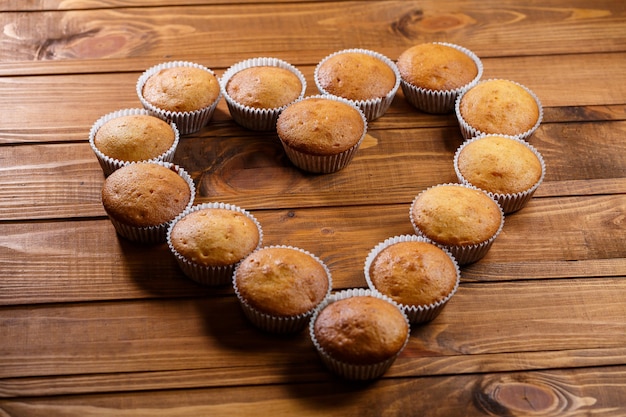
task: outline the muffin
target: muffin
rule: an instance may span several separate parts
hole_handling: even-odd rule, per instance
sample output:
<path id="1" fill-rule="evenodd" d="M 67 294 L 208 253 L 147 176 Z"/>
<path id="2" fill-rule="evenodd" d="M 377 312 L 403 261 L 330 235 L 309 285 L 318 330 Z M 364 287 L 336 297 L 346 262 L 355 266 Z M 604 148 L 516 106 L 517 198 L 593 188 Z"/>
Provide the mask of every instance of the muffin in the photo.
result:
<path id="1" fill-rule="evenodd" d="M 212 286 L 231 284 L 234 267 L 243 259 L 261 245 L 262 239 L 262 228 L 254 216 L 248 212 L 236 206 L 222 203 L 205 203 L 191 207 L 178 216 L 170 225 L 167 235 L 167 242 L 181 269 L 188 277 L 201 284 Z"/>
<path id="2" fill-rule="evenodd" d="M 98 160 L 105 175 L 105 177 L 128 162 L 155 161 L 172 162 L 179 140 L 179 132 L 174 123 L 168 123 L 151 115 L 146 109 L 124 109 L 107 114 L 96 121 L 90 130 L 89 143 Z"/>
<path id="3" fill-rule="evenodd" d="M 402 52 L 397 61 L 397 65 L 401 78 L 401 87 L 408 102 L 418 109 L 430 113 L 448 113 L 454 110 L 455 100 L 460 93 L 476 84 L 482 76 L 483 68 L 481 60 L 471 51 L 460 46 L 448 43 L 435 42 L 415 45 Z"/>
<path id="4" fill-rule="evenodd" d="M 318 95 L 304 98 L 290 105 L 282 111 L 277 121 L 277 134 L 290 161 L 296 166 L 303 170 L 315 173 L 331 173 L 342 169 L 350 163 L 357 151 L 367 131 L 367 122 L 362 111 L 348 100 L 339 97 Z"/>
<path id="5" fill-rule="evenodd" d="M 484 134 L 496 134 L 513 136 L 523 139 L 528 138 L 540 125 L 543 115 L 541 103 L 535 94 L 526 87 L 513 81 L 498 79 L 488 79 L 480 82 L 468 89 L 458 96 L 455 105 L 456 116 L 462 133 L 466 139 Z"/>
<path id="6" fill-rule="evenodd" d="M 329 295 L 332 286 L 331 273 L 320 259 L 308 252 L 298 248 L 287 246 L 269 246 L 257 250 L 248 256 L 237 266 L 233 275 L 233 285 L 238 299 L 247 318 L 258 328 L 272 333 L 290 333 L 302 330 L 306 325 L 315 308 Z"/>
<path id="7" fill-rule="evenodd" d="M 391 104 L 400 85 L 400 75 L 396 66 L 390 59 L 379 53 L 363 49 L 348 49 L 333 53 L 319 62 L 314 71 L 314 79 L 320 94 L 329 94 L 345 98 L 354 102 L 363 112 L 368 121 L 375 120 L 386 112 Z"/>
<path id="8" fill-rule="evenodd" d="M 429 239 L 448 250 L 454 257 L 459 265 L 469 264 L 478 260 L 485 256 L 503 227 L 504 221 L 504 215 L 498 203 L 485 192 L 475 187 L 463 184 L 441 184 L 427 189 L 418 194 L 411 204 L 410 213 L 410 218 L 416 233 Z"/>
<path id="9" fill-rule="evenodd" d="M 146 243 L 165 243 L 167 230 L 171 221 L 175 219 L 178 215 L 193 204 L 195 189 L 192 179 L 183 169 L 170 163 L 162 162 L 138 162 L 125 165 L 114 172 L 105 179 L 101 193 L 103 206 L 118 234 L 130 240 Z"/>
<path id="10" fill-rule="evenodd" d="M 411 323 L 421 323 L 432 320 L 438 315 L 449 300 L 456 292 L 460 279 L 460 273 L 457 263 L 451 254 L 424 237 L 412 235 L 403 235 L 390 238 L 380 243 L 370 251 L 365 261 L 364 272 L 366 280 L 370 289 L 377 291 L 389 297 L 399 305 L 407 315 Z"/>
<path id="11" fill-rule="evenodd" d="M 196 132 L 206 125 L 211 118 L 221 96 L 219 81 L 212 70 L 201 65 L 183 61 L 176 61 L 159 64 L 150 68 L 143 73 L 138 80 L 136 88 L 138 96 L 143 106 L 159 118 L 174 122 L 182 135 Z"/>
<path id="12" fill-rule="evenodd" d="M 545 173 L 545 165 L 541 154 L 533 147 L 523 140 L 508 136 L 498 135 L 483 135 L 466 141 L 459 147 L 454 157 L 454 167 L 459 181 L 479 188 L 489 193 L 501 206 L 505 214 L 514 212 L 525 206 L 543 180 Z"/>
<path id="13" fill-rule="evenodd" d="M 266 131 L 275 129 L 278 116 L 285 107 L 298 99 L 304 97 L 307 85 L 305 78 L 299 70 L 287 62 L 274 58 L 252 58 L 238 63 L 230 67 L 223 75 L 220 80 L 221 91 L 226 101 L 233 120 L 240 125 L 252 130 Z"/>
<path id="14" fill-rule="evenodd" d="M 329 370 L 344 378 L 354 380 L 370 380 L 382 376 L 394 362 L 408 341 L 410 330 L 408 319 L 396 303 L 384 295 L 364 289 L 349 289 L 332 295 L 316 309 L 309 326 L 310 337 L 322 361 Z"/>

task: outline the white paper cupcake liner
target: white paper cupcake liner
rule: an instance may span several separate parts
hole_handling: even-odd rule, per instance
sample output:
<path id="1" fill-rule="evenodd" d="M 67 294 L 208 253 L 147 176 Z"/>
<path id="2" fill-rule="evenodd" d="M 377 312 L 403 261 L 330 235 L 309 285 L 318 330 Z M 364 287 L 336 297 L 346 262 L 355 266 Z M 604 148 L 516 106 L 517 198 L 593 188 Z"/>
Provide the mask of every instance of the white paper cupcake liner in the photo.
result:
<path id="1" fill-rule="evenodd" d="M 464 91 L 478 83 L 482 76 L 483 72 L 483 66 L 482 62 L 478 56 L 470 50 L 455 44 L 440 42 L 433 43 L 451 47 L 467 55 L 472 59 L 476 66 L 478 71 L 476 77 L 467 84 L 458 88 L 451 90 L 433 90 L 415 86 L 404 80 L 401 80 L 401 87 L 407 101 L 416 108 L 427 113 L 438 114 L 450 113 L 454 111 L 456 98 Z"/>
<path id="2" fill-rule="evenodd" d="M 333 155 L 314 155 L 305 153 L 290 147 L 281 140 L 282 145 L 285 152 L 290 161 L 297 167 L 307 172 L 324 174 L 336 172 L 346 167 L 352 160 L 356 154 L 367 132 L 367 120 L 362 110 L 351 101 L 337 96 L 327 95 L 315 95 L 303 98 L 293 103 L 305 100 L 319 98 L 338 101 L 345 103 L 349 105 L 358 111 L 362 118 L 364 126 L 363 133 L 355 145 L 348 149 L 340 153 Z"/>
<path id="3" fill-rule="evenodd" d="M 455 113 L 463 138 L 468 139 L 485 134 L 488 132 L 483 132 L 469 125 L 462 116 L 460 110 L 460 103 L 463 97 L 471 88 L 468 88 L 459 94 L 455 102 Z M 533 97 L 537 105 L 539 112 L 537 120 L 534 126 L 527 130 L 516 135 L 509 135 L 521 139 L 526 140 L 535 132 L 542 122 L 543 116 L 543 108 L 539 99 L 535 93 L 525 86 L 514 81 L 507 80 L 521 87 Z M 482 83 L 496 80 L 498 79 L 488 79 L 477 82 L 473 87 Z M 499 132 L 490 132 L 493 134 L 499 134 Z"/>
<path id="4" fill-rule="evenodd" d="M 186 276 L 200 284 L 208 286 L 223 286 L 231 283 L 234 270 L 239 261 L 230 265 L 218 266 L 210 266 L 199 264 L 187 259 L 178 252 L 172 244 L 171 235 L 173 229 L 177 222 L 193 212 L 204 209 L 217 208 L 235 211 L 246 215 L 256 226 L 259 233 L 259 241 L 255 250 L 261 247 L 262 243 L 263 235 L 262 227 L 256 218 L 249 212 L 237 206 L 230 204 L 218 202 L 210 202 L 192 206 L 188 208 L 172 221 L 169 225 L 166 236 L 166 241 L 171 252 L 174 256 L 180 268 Z M 244 257 L 250 254 L 248 252 Z"/>
<path id="5" fill-rule="evenodd" d="M 289 104 L 277 108 L 265 109 L 256 108 L 241 104 L 237 102 L 228 94 L 227 87 L 230 80 L 235 74 L 245 69 L 254 67 L 265 66 L 277 67 L 289 70 L 299 78 L 302 86 L 298 99 L 303 98 L 306 91 L 307 85 L 305 77 L 297 68 L 285 61 L 276 58 L 266 57 L 258 57 L 239 62 L 227 69 L 220 79 L 221 94 L 226 100 L 231 116 L 235 122 L 242 126 L 251 130 L 262 131 L 276 130 L 276 122 L 279 115 Z"/>
<path id="6" fill-rule="evenodd" d="M 541 163 L 541 175 L 538 181 L 532 187 L 527 190 L 515 193 L 497 193 L 487 190 L 483 190 L 486 192 L 499 203 L 504 213 L 509 214 L 519 210 L 525 206 L 530 200 L 537 189 L 542 182 L 545 176 L 546 169 L 544 160 L 541 154 L 534 147 L 524 140 L 516 137 L 503 135 L 495 135 L 496 136 L 506 137 L 521 143 L 533 152 Z M 458 180 L 462 183 L 470 185 L 474 185 L 463 176 L 459 169 L 458 160 L 460 153 L 464 147 L 473 142 L 482 138 L 494 135 L 481 135 L 467 140 L 459 147 L 455 153 L 453 163 Z"/>
<path id="7" fill-rule="evenodd" d="M 162 69 L 178 67 L 195 67 L 206 71 L 215 76 L 215 73 L 211 69 L 196 63 L 184 61 L 173 61 L 159 64 L 147 69 L 139 78 L 136 85 L 136 92 L 144 108 L 148 110 L 154 115 L 166 121 L 175 123 L 179 130 L 181 135 L 191 134 L 200 130 L 210 121 L 221 97 L 221 90 L 218 96 L 212 104 L 204 108 L 189 112 L 177 112 L 160 109 L 146 100 L 143 95 L 143 88 L 148 78 L 157 73 Z"/>
<path id="8" fill-rule="evenodd" d="M 348 380 L 372 380 L 381 377 L 391 366 L 406 346 L 408 342 L 410 334 L 410 323 L 408 318 L 400 306 L 388 297 L 371 289 L 355 288 L 341 291 L 331 295 L 315 309 L 309 323 L 309 332 L 310 338 L 323 364 L 333 373 Z M 405 318 L 409 330 L 404 344 L 396 354 L 384 361 L 373 364 L 352 364 L 337 360 L 327 353 L 320 345 L 315 335 L 315 322 L 319 314 L 327 305 L 340 300 L 357 296 L 370 296 L 382 299 L 396 306 Z"/>
<path id="9" fill-rule="evenodd" d="M 452 255 L 459 266 L 466 265 L 478 261 L 486 255 L 495 240 L 502 230 L 504 225 L 504 213 L 500 205 L 494 198 L 484 191 L 471 185 L 454 183 L 447 183 L 433 186 L 428 188 L 414 198 L 410 207 L 409 213 L 409 217 L 416 234 L 428 238 L 419 228 L 415 223 L 412 214 L 412 209 L 420 195 L 431 188 L 450 185 L 461 186 L 481 191 L 495 202 L 500 211 L 501 219 L 499 227 L 494 235 L 482 242 L 470 245 L 447 245 L 436 242 L 439 246 L 448 250 Z"/>
<path id="10" fill-rule="evenodd" d="M 392 60 L 380 53 L 370 50 L 356 48 L 358 49 L 347 49 L 335 52 L 322 59 L 317 65 L 314 71 L 314 80 L 317 88 L 320 93 L 326 95 L 332 95 L 320 85 L 318 74 L 320 66 L 330 58 L 340 54 L 349 53 L 362 53 L 377 58 L 388 66 L 394 73 L 396 81 L 391 90 L 383 97 L 366 100 L 350 100 L 358 106 L 363 112 L 368 121 L 372 121 L 384 115 L 390 106 L 400 86 L 401 78 L 400 73 L 396 65 Z"/>
<path id="11" fill-rule="evenodd" d="M 156 244 L 166 242 L 167 231 L 171 222 L 169 221 L 156 226 L 144 227 L 140 227 L 124 224 L 109 216 L 111 222 L 119 235 L 131 241 L 148 244 Z M 191 177 L 184 169 L 172 163 L 160 161 L 152 161 L 148 163 L 157 164 L 176 171 L 187 183 L 190 189 L 190 200 L 184 210 L 186 210 L 192 206 L 195 198 L 195 186 Z"/>
<path id="12" fill-rule="evenodd" d="M 282 334 L 295 333 L 304 329 L 308 323 L 317 306 L 306 312 L 295 316 L 277 316 L 264 313 L 254 308 L 241 296 L 235 279 L 240 263 L 235 268 L 232 277 L 232 283 L 236 296 L 247 319 L 256 327 L 268 333 Z M 324 269 L 328 278 L 328 289 L 326 294 L 320 303 L 324 302 L 331 292 L 332 288 L 332 279 L 331 272 L 322 260 L 308 251 L 296 247 L 285 245 L 273 245 L 265 248 L 285 248 L 297 250 L 311 257 L 319 263 Z M 260 248 L 256 250 L 262 250 L 264 248 Z"/>
<path id="13" fill-rule="evenodd" d="M 171 147 L 162 154 L 148 160 L 140 161 L 124 161 L 109 157 L 100 151 L 95 144 L 95 136 L 98 131 L 106 122 L 119 117 L 134 115 L 152 115 L 147 109 L 134 109 L 125 109 L 109 113 L 103 116 L 96 121 L 92 127 L 89 134 L 89 143 L 92 150 L 96 156 L 105 176 L 107 176 L 124 165 L 130 162 L 146 162 L 157 161 L 172 162 L 176 150 L 179 142 L 180 134 L 174 122 L 169 123 L 175 135 L 174 141 Z"/>
<path id="14" fill-rule="evenodd" d="M 387 239 L 377 245 L 371 250 L 366 258 L 364 266 L 364 274 L 369 288 L 373 291 L 381 293 L 376 287 L 372 281 L 369 273 L 372 263 L 379 253 L 389 246 L 401 242 L 409 242 L 413 241 L 430 243 L 442 249 L 451 258 L 456 270 L 456 282 L 453 290 L 443 298 L 427 305 L 410 305 L 397 303 L 407 316 L 409 320 L 412 324 L 418 324 L 427 322 L 432 320 L 439 315 L 447 303 L 457 291 L 460 281 L 460 270 L 457 262 L 453 255 L 444 247 L 423 236 L 413 235 L 399 235 Z"/>

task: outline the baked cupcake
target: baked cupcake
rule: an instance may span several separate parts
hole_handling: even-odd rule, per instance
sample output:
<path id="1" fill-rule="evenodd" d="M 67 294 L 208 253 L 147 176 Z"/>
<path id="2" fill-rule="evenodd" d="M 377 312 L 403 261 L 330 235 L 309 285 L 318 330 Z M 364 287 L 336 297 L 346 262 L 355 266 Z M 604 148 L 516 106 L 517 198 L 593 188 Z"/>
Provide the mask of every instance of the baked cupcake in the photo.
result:
<path id="1" fill-rule="evenodd" d="M 164 63 L 151 67 L 142 74 L 138 80 L 136 87 L 137 93 L 142 105 L 152 113 L 161 119 L 174 122 L 182 135 L 196 132 L 206 125 L 210 120 L 219 101 L 221 94 L 219 82 L 212 70 L 196 63 L 181 61 L 173 61 Z"/>
<path id="2" fill-rule="evenodd" d="M 254 216 L 245 210 L 233 205 L 215 202 L 202 204 L 191 207 L 182 213 L 169 225 L 167 236 L 167 242 L 181 269 L 188 277 L 201 284 L 213 286 L 230 284 L 235 266 L 249 254 L 260 247 L 262 240 L 262 228 Z"/>
<path id="3" fill-rule="evenodd" d="M 406 100 L 416 108 L 429 113 L 448 113 L 454 111 L 455 100 L 460 93 L 476 84 L 482 76 L 483 66 L 481 61 L 476 54 L 469 50 L 460 46 L 448 43 L 437 42 L 419 44 L 409 48 L 402 52 L 397 61 L 397 66 L 402 79 L 401 86 Z"/>
<path id="4" fill-rule="evenodd" d="M 270 246 L 256 250 L 239 263 L 233 275 L 233 285 L 237 297 L 247 318 L 258 328 L 273 333 L 292 333 L 302 330 L 306 325 L 315 308 L 330 294 L 332 283 L 330 271 L 320 259 L 308 252 L 298 248 L 287 246 Z"/>
<path id="5" fill-rule="evenodd" d="M 242 61 L 230 67 L 223 75 L 220 80 L 221 91 L 226 101 L 233 120 L 240 125 L 249 129 L 262 131 L 275 130 L 278 116 L 285 107 L 298 99 L 304 97 L 307 85 L 305 78 L 297 68 L 281 59 L 261 57 Z"/>
<path id="6" fill-rule="evenodd" d="M 410 213 L 410 219 L 417 234 L 425 237 L 448 250 L 454 257 L 459 265 L 469 264 L 478 260 L 485 256 L 504 225 L 504 215 L 501 208 L 495 200 L 485 192 L 475 187 L 464 184 L 442 184 L 428 188 L 418 194 L 411 204 Z"/>
<path id="7" fill-rule="evenodd" d="M 454 168 L 460 182 L 475 186 L 489 193 L 501 206 L 505 214 L 514 212 L 525 206 L 543 180 L 545 173 L 545 165 L 541 154 L 533 147 L 525 141 L 514 137 L 499 135 L 483 135 L 466 141 L 457 150 L 454 157 Z"/>
<path id="8" fill-rule="evenodd" d="M 368 121 L 375 120 L 386 112 L 391 104 L 400 85 L 400 75 L 396 66 L 390 59 L 379 53 L 364 49 L 346 49 L 329 55 L 319 62 L 314 71 L 314 79 L 320 94 L 329 94 L 345 98 L 354 102 L 363 112 Z"/>
<path id="9" fill-rule="evenodd" d="M 536 95 L 526 87 L 513 81 L 498 79 L 491 79 L 481 81 L 458 96 L 455 105 L 455 112 L 463 137 L 467 139 L 485 134 L 495 134 L 513 136 L 522 139 L 528 138 L 539 126 L 543 117 L 542 105 Z"/>
<path id="10" fill-rule="evenodd" d="M 331 173 L 342 169 L 350 163 L 357 151 L 367 131 L 367 121 L 362 111 L 351 102 L 341 97 L 316 95 L 304 98 L 293 103 L 283 110 L 277 121 L 277 130 L 278 136 L 288 157 L 294 165 L 303 170 L 315 173 Z"/>
<path id="11" fill-rule="evenodd" d="M 411 323 L 422 323 L 434 319 L 441 311 L 450 299 L 456 293 L 460 280 L 460 272 L 456 261 L 448 251 L 436 245 L 425 237 L 413 235 L 404 235 L 390 238 L 380 243 L 371 250 L 366 259 L 364 269 L 365 278 L 370 289 L 377 291 L 389 297 L 398 304 L 407 315 Z"/>
<path id="12" fill-rule="evenodd" d="M 382 376 L 393 363 L 407 344 L 410 333 L 409 321 L 398 305 L 386 296 L 368 289 L 349 289 L 331 295 L 316 310 L 309 324 L 310 337 L 322 361 L 330 371 L 346 379 L 353 380 L 370 380 Z"/>
<path id="13" fill-rule="evenodd" d="M 101 193 L 103 206 L 118 234 L 130 240 L 145 243 L 165 243 L 167 230 L 171 221 L 193 204 L 195 193 L 195 188 L 192 180 L 185 170 L 171 163 L 163 162 L 138 162 L 128 164 L 115 171 L 105 179 Z"/>
<path id="14" fill-rule="evenodd" d="M 89 134 L 89 143 L 98 160 L 103 171 L 106 176 L 122 166 L 129 162 L 154 161 L 172 162 L 179 140 L 179 132 L 174 123 L 169 123 L 151 115 L 146 109 L 124 109 L 104 115 L 94 123 Z"/>

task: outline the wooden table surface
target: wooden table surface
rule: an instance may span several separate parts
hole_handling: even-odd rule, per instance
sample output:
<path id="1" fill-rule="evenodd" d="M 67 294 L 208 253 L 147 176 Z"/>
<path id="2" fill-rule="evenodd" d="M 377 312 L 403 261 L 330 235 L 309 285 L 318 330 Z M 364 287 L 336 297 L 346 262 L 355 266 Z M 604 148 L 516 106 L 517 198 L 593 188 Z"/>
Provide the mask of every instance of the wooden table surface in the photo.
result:
<path id="1" fill-rule="evenodd" d="M 410 415 L 431 416 L 626 415 L 626 3 L 618 0 L 330 1 L 127 0 L 4 0 L 0 6 L 0 190 L 0 416 L 189 416 L 302 415 L 353 416 Z M 409 45 L 442 40 L 472 49 L 484 62 L 484 78 L 504 78 L 519 82 L 535 92 L 546 108 L 543 123 L 529 140 L 546 158 L 547 177 L 527 207 L 506 217 L 504 229 L 485 258 L 462 268 L 461 287 L 437 319 L 414 327 L 406 348 L 382 379 L 367 383 L 346 382 L 330 374 L 322 365 L 306 333 L 283 338 L 257 331 L 244 317 L 231 288 L 216 289 L 200 286 L 183 275 L 165 245 L 143 246 L 118 238 L 103 209 L 99 192 L 105 178 L 87 142 L 89 128 L 101 116 L 118 109 L 141 107 L 134 88 L 139 75 L 150 66 L 175 59 L 201 63 L 221 75 L 232 63 L 258 56 L 278 57 L 298 67 L 308 79 L 307 95 L 317 94 L 312 73 L 318 61 L 338 49 L 371 48 L 395 60 Z M 388 237 L 413 232 L 407 213 L 413 197 L 427 186 L 456 181 L 451 158 L 463 140 L 454 115 L 429 115 L 409 106 L 400 90 L 386 115 L 370 123 L 367 137 L 350 166 L 335 174 L 309 175 L 291 166 L 274 133 L 251 132 L 233 123 L 223 98 L 212 120 L 202 131 L 183 137 L 174 160 L 190 172 L 197 188 L 196 202 L 223 201 L 251 211 L 263 225 L 266 245 L 289 244 L 317 254 L 331 269 L 335 290 L 366 286 L 362 266 L 369 249 Z"/>

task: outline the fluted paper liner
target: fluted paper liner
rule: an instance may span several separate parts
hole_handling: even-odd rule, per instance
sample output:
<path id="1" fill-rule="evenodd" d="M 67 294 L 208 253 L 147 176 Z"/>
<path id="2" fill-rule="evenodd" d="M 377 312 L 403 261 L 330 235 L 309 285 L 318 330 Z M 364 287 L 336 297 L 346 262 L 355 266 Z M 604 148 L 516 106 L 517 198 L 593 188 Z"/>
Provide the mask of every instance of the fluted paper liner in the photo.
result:
<path id="1" fill-rule="evenodd" d="M 238 269 L 241 264 L 241 261 L 235 269 L 232 275 L 232 284 L 237 298 L 247 319 L 256 327 L 266 332 L 278 334 L 286 334 L 298 332 L 305 328 L 317 306 L 315 306 L 308 311 L 298 315 L 292 316 L 280 316 L 267 314 L 260 311 L 251 306 L 240 294 L 235 277 Z M 331 272 L 322 260 L 313 254 L 300 248 L 286 245 L 273 245 L 257 249 L 257 251 L 267 248 L 283 248 L 297 250 L 311 257 L 321 265 L 324 269 L 328 278 L 328 289 L 326 294 L 320 302 L 321 303 L 329 296 L 332 289 L 332 279 Z"/>
<path id="2" fill-rule="evenodd" d="M 458 88 L 450 90 L 434 90 L 416 86 L 402 79 L 401 82 L 401 87 L 405 97 L 408 102 L 418 109 L 428 113 L 437 114 L 450 113 L 454 111 L 455 103 L 458 96 L 463 92 L 478 83 L 482 76 L 483 72 L 483 64 L 479 57 L 474 53 L 468 49 L 451 43 L 439 42 L 433 42 L 436 44 L 447 46 L 455 49 L 465 54 L 471 58 L 477 67 L 477 74 L 473 80 L 466 84 Z"/>
<path id="3" fill-rule="evenodd" d="M 228 94 L 227 87 L 230 80 L 234 75 L 243 70 L 249 68 L 263 66 L 277 67 L 289 70 L 299 78 L 302 86 L 298 99 L 303 98 L 306 91 L 307 85 L 305 77 L 297 68 L 285 61 L 276 58 L 266 57 L 258 57 L 239 62 L 227 69 L 220 79 L 220 84 L 221 92 L 227 103 L 231 116 L 235 122 L 244 127 L 252 130 L 263 131 L 275 130 L 277 118 L 280 114 L 290 103 L 277 108 L 256 108 L 238 103 Z"/>
<path id="4" fill-rule="evenodd" d="M 541 154 L 534 147 L 524 140 L 513 136 L 501 135 L 482 135 L 466 140 L 456 151 L 454 157 L 454 167 L 458 180 L 462 183 L 470 185 L 474 185 L 463 176 L 459 169 L 458 164 L 459 156 L 464 147 L 473 142 L 489 136 L 493 136 L 506 137 L 517 142 L 521 143 L 533 152 L 538 159 L 541 165 L 541 175 L 539 179 L 533 186 L 526 190 L 515 193 L 500 193 L 492 192 L 488 190 L 483 190 L 486 192 L 500 204 L 504 214 L 509 214 L 519 210 L 525 206 L 530 200 L 537 189 L 542 182 L 545 176 L 546 169 L 544 160 Z"/>
<path id="5" fill-rule="evenodd" d="M 136 85 L 136 92 L 144 108 L 148 110 L 154 115 L 169 122 L 174 122 L 178 128 L 181 135 L 184 135 L 196 132 L 203 128 L 211 119 L 215 109 L 221 97 L 221 89 L 214 102 L 204 108 L 193 111 L 181 112 L 172 111 L 161 109 L 146 100 L 143 95 L 143 88 L 148 78 L 157 73 L 162 69 L 178 67 L 195 67 L 206 71 L 215 76 L 215 73 L 211 69 L 196 63 L 185 61 L 172 61 L 156 65 L 146 70 L 139 78 Z"/>
<path id="6" fill-rule="evenodd" d="M 321 86 L 318 77 L 319 69 L 322 64 L 330 58 L 334 56 L 346 53 L 359 53 L 375 57 L 387 65 L 393 72 L 395 76 L 395 83 L 391 90 L 383 97 L 366 100 L 350 100 L 360 108 L 368 121 L 372 121 L 384 115 L 390 106 L 400 86 L 401 78 L 399 71 L 395 63 L 390 59 L 382 54 L 371 50 L 357 48 L 355 49 L 347 49 L 335 52 L 322 59 L 317 65 L 314 71 L 314 80 L 317 88 L 320 94 L 327 95 L 331 94 Z"/>
<path id="7" fill-rule="evenodd" d="M 136 108 L 125 109 L 112 112 L 103 116 L 96 121 L 92 127 L 89 134 L 89 140 L 90 146 L 97 158 L 105 176 L 109 175 L 116 170 L 130 162 L 150 162 L 155 161 L 172 162 L 176 150 L 179 142 L 180 135 L 177 126 L 172 122 L 169 123 L 174 133 L 175 137 L 174 141 L 170 148 L 160 155 L 148 160 L 140 161 L 123 161 L 106 155 L 95 146 L 95 137 L 98 131 L 103 125 L 109 121 L 119 117 L 134 115 L 148 115 L 153 116 L 148 110 Z"/>
<path id="8" fill-rule="evenodd" d="M 457 291 L 460 281 L 460 270 L 457 262 L 453 255 L 444 247 L 423 236 L 413 235 L 400 235 L 389 238 L 375 246 L 369 253 L 365 260 L 364 269 L 364 274 L 369 288 L 373 291 L 380 292 L 372 282 L 369 271 L 372 264 L 377 255 L 386 248 L 397 243 L 414 241 L 430 243 L 442 249 L 452 261 L 456 270 L 456 282 L 451 292 L 444 297 L 428 305 L 410 305 L 397 302 L 398 304 L 405 313 L 412 324 L 417 324 L 427 322 L 432 320 L 439 315 L 447 303 Z"/>
<path id="9" fill-rule="evenodd" d="M 410 334 L 410 323 L 408 317 L 398 304 L 388 297 L 378 292 L 373 291 L 370 289 L 354 288 L 338 292 L 331 295 L 317 307 L 309 323 L 309 334 L 312 342 L 319 356 L 323 363 L 330 371 L 339 376 L 349 380 L 372 380 L 381 377 L 392 365 L 403 350 L 408 342 Z M 321 311 L 328 305 L 339 300 L 359 296 L 370 296 L 382 299 L 396 306 L 405 318 L 409 330 L 404 344 L 396 354 L 389 358 L 381 362 L 373 364 L 353 364 L 337 360 L 327 353 L 319 344 L 316 337 L 314 328 L 316 319 Z"/>
<path id="10" fill-rule="evenodd" d="M 460 103 L 463 97 L 471 88 L 467 88 L 457 98 L 455 104 L 455 113 L 463 138 L 468 139 L 486 134 L 488 132 L 483 132 L 469 125 L 462 116 L 460 110 Z M 535 125 L 526 131 L 515 135 L 509 135 L 521 139 L 526 140 L 535 132 L 541 123 L 543 118 L 543 107 L 537 95 L 531 90 L 525 86 L 514 81 L 506 80 L 515 84 L 521 87 L 534 98 L 538 108 L 539 114 Z M 475 86 L 481 83 L 498 80 L 496 79 L 489 79 L 478 82 Z M 490 132 L 493 134 L 500 134 L 500 132 Z"/>
<path id="11" fill-rule="evenodd" d="M 358 150 L 367 132 L 367 120 L 362 110 L 351 101 L 337 96 L 327 95 L 315 95 L 303 98 L 294 102 L 294 104 L 304 100 L 319 98 L 338 101 L 345 103 L 358 111 L 362 118 L 364 127 L 363 132 L 357 143 L 350 148 L 340 153 L 333 155 L 315 155 L 302 152 L 287 145 L 281 140 L 282 145 L 285 152 L 290 161 L 297 167 L 305 171 L 322 174 L 335 172 L 344 168 L 351 162 Z"/>
<path id="12" fill-rule="evenodd" d="M 418 236 L 423 236 L 427 238 L 415 223 L 412 214 L 412 210 L 415 203 L 422 193 L 430 189 L 435 187 L 452 185 L 465 187 L 481 191 L 496 203 L 500 211 L 501 219 L 499 227 L 494 235 L 482 242 L 469 245 L 447 245 L 436 242 L 439 246 L 448 250 L 460 266 L 472 263 L 478 261 L 486 255 L 495 240 L 500 233 L 504 225 L 504 214 L 501 207 L 492 196 L 476 187 L 467 184 L 449 183 L 432 186 L 428 188 L 414 198 L 409 211 L 409 216 L 415 232 Z"/>
<path id="13" fill-rule="evenodd" d="M 173 219 L 169 221 L 156 226 L 144 227 L 131 226 L 120 222 L 109 216 L 111 222 L 115 228 L 118 234 L 132 241 L 149 244 L 166 243 L 166 235 L 170 224 Z M 148 162 L 157 164 L 176 171 L 188 184 L 190 191 L 190 200 L 185 209 L 185 210 L 192 206 L 195 198 L 195 186 L 191 177 L 184 169 L 172 163 L 160 161 Z"/>
<path id="14" fill-rule="evenodd" d="M 253 221 L 256 226 L 259 233 L 259 241 L 255 250 L 261 247 L 263 236 L 262 227 L 256 218 L 249 212 L 235 205 L 219 202 L 212 202 L 195 205 L 190 207 L 173 220 L 170 225 L 167 232 L 166 239 L 169 249 L 174 256 L 180 268 L 186 276 L 200 284 L 208 286 L 223 286 L 231 283 L 234 269 L 241 260 L 230 265 L 218 266 L 203 265 L 192 261 L 181 255 L 174 247 L 171 240 L 171 233 L 177 222 L 193 212 L 205 209 L 217 208 L 235 211 L 243 214 Z M 250 254 L 248 252 L 244 257 Z"/>

